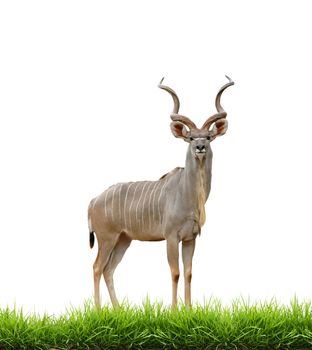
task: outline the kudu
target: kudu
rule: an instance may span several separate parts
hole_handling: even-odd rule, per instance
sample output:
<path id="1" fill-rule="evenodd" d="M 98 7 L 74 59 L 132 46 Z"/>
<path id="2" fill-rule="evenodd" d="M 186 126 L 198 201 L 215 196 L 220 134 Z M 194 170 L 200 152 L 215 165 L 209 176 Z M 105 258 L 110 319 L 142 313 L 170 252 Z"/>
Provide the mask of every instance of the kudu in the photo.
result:
<path id="1" fill-rule="evenodd" d="M 103 274 L 113 306 L 118 306 L 113 280 L 113 274 L 132 240 L 149 241 L 167 240 L 167 258 L 171 270 L 172 284 L 172 308 L 176 307 L 177 301 L 177 289 L 179 277 L 179 242 L 182 242 L 182 259 L 184 267 L 185 293 L 185 304 L 191 307 L 191 294 L 192 260 L 195 247 L 195 240 L 205 221 L 205 203 L 209 195 L 211 184 L 212 154 L 210 143 L 218 136 L 225 134 L 227 127 L 226 113 L 220 103 L 221 95 L 226 88 L 235 83 L 228 77 L 229 82 L 220 88 L 215 101 L 217 113 L 207 119 L 201 128 L 197 128 L 194 122 L 179 113 L 180 102 L 174 90 L 162 84 L 163 78 L 158 86 L 171 94 L 174 104 L 172 115 L 171 131 L 175 137 L 181 138 L 189 144 L 186 157 L 185 168 L 176 168 L 156 181 L 148 181 L 121 183 L 111 186 L 99 196 L 91 200 L 88 211 L 88 218 L 90 237 L 90 248 L 94 246 L 94 232 L 98 242 L 98 253 L 93 266 L 94 274 L 94 295 L 96 307 L 100 307 L 100 299 L 99 288 L 101 275 Z"/>

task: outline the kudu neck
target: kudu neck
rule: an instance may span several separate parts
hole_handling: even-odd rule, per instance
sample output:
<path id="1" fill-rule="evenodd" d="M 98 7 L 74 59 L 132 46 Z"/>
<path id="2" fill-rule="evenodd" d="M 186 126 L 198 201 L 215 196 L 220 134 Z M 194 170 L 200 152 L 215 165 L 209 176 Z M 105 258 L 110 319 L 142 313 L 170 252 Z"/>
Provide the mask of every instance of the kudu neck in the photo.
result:
<path id="1" fill-rule="evenodd" d="M 184 175 L 185 189 L 188 193 L 188 197 L 193 197 L 196 201 L 199 192 L 204 195 L 206 201 L 208 197 L 210 191 L 211 181 L 212 157 L 212 151 L 210 147 L 206 150 L 206 154 L 201 160 L 197 158 L 193 155 L 191 150 L 191 146 L 189 146 L 187 151 L 185 167 Z"/>

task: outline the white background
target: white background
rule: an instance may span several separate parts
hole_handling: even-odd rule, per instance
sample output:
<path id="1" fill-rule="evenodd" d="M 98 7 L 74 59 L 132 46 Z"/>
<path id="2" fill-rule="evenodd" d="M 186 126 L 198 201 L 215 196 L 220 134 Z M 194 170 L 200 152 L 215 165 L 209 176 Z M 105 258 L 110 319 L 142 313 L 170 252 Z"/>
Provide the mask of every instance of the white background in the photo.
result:
<path id="1" fill-rule="evenodd" d="M 229 75 L 236 83 L 223 94 L 222 104 L 228 113 L 229 127 L 227 134 L 212 143 L 214 154 L 212 190 L 206 206 L 207 220 L 197 244 L 193 267 L 193 300 L 201 303 L 213 295 L 226 303 L 239 296 L 260 301 L 274 297 L 286 304 L 296 294 L 302 300 L 312 297 L 311 252 L 311 177 L 312 122 L 311 103 L 312 60 L 311 45 L 312 22 L 309 1 L 134 1 L 2 1 L 0 7 L 0 139 L 1 161 L 0 202 L 0 307 L 16 305 L 25 309 L 58 313 L 70 306 L 80 306 L 93 295 L 93 264 L 97 249 L 90 250 L 86 215 L 89 200 L 117 181 L 155 180 L 176 166 L 184 166 L 187 145 L 172 135 L 169 129 L 172 100 L 169 94 L 156 88 L 160 79 L 177 91 L 181 101 L 181 113 L 190 117 L 200 126 L 215 110 L 214 101 L 217 91 L 226 81 L 224 74 Z M 170 304 L 171 282 L 164 243 L 133 242 L 115 273 L 115 285 L 120 300 L 126 298 L 132 303 L 140 304 L 145 296 Z M 108 303 L 108 293 L 102 284 L 102 301 Z M 183 279 L 180 280 L 179 296 L 183 298 Z"/>

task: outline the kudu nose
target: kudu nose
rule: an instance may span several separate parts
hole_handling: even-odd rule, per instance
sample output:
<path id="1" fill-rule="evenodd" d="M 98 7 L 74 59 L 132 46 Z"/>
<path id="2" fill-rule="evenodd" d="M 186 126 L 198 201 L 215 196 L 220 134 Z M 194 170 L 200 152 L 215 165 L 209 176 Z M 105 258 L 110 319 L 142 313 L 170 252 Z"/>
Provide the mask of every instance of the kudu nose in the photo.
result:
<path id="1" fill-rule="evenodd" d="M 200 144 L 198 145 L 196 145 L 196 149 L 200 151 L 203 151 L 205 148 L 205 146 Z"/>

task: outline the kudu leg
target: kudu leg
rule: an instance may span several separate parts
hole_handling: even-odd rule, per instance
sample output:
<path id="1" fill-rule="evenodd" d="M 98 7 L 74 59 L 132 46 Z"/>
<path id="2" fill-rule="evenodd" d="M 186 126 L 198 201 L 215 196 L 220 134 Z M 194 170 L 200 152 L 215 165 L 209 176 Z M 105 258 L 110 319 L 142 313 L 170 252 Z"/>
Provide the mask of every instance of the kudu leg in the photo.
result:
<path id="1" fill-rule="evenodd" d="M 110 239 L 103 240 L 99 243 L 98 254 L 93 266 L 94 276 L 94 295 L 95 303 L 96 307 L 100 308 L 100 280 L 105 267 L 108 262 L 111 253 L 118 239 L 119 235 L 117 233 L 116 236 L 110 237 Z"/>
<path id="2" fill-rule="evenodd" d="M 179 244 L 178 240 L 174 239 L 168 239 L 167 242 L 167 257 L 171 272 L 172 282 L 172 309 L 175 309 L 177 305 L 177 292 L 179 277 Z"/>
<path id="3" fill-rule="evenodd" d="M 116 268 L 122 259 L 126 251 L 130 245 L 131 243 L 131 239 L 127 236 L 124 234 L 122 234 L 119 239 L 112 252 L 109 260 L 106 266 L 105 266 L 103 274 L 106 285 L 109 292 L 110 298 L 112 303 L 114 307 L 118 307 L 119 305 L 116 295 L 114 286 L 113 275 Z"/>
<path id="4" fill-rule="evenodd" d="M 182 244 L 182 259 L 184 266 L 184 278 L 185 290 L 184 288 L 185 294 L 185 305 L 189 307 L 191 307 L 191 290 L 192 268 L 192 261 L 195 248 L 195 239 L 193 240 L 187 241 L 183 241 Z"/>

